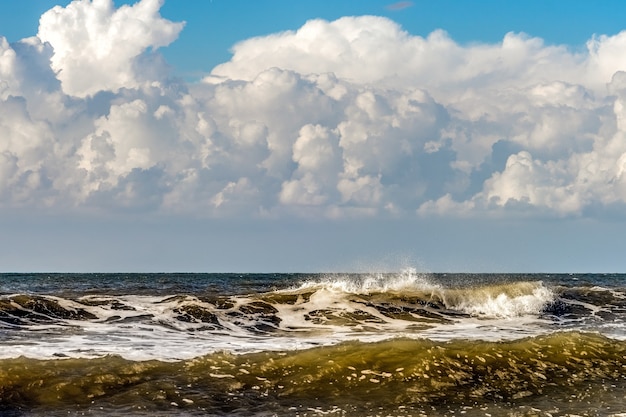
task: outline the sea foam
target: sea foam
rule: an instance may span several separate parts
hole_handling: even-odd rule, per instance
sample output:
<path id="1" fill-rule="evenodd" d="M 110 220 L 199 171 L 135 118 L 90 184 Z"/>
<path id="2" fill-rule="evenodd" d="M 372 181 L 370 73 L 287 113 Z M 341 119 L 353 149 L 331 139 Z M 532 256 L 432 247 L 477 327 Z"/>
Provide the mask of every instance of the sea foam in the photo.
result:
<path id="1" fill-rule="evenodd" d="M 461 311 L 474 316 L 494 318 L 512 318 L 527 315 L 539 315 L 546 305 L 555 299 L 554 292 L 539 282 L 519 282 L 505 285 L 486 286 L 474 288 L 466 288 L 459 290 L 447 290 L 442 293 L 444 303 L 451 309 Z"/>
<path id="2" fill-rule="evenodd" d="M 415 268 L 408 268 L 396 273 L 374 273 L 364 274 L 330 275 L 318 280 L 310 280 L 303 283 L 298 289 L 317 289 L 322 288 L 334 291 L 353 294 L 366 294 L 405 291 L 427 291 L 441 288 L 439 285 L 432 283 L 429 279 L 427 274 L 418 273 Z"/>
<path id="3" fill-rule="evenodd" d="M 481 284 L 454 286 L 444 286 L 435 282 L 426 274 L 419 274 L 413 267 L 396 274 L 377 274 L 328 276 L 316 281 L 306 281 L 297 290 L 327 291 L 343 294 L 363 295 L 380 294 L 401 294 L 418 296 L 424 303 L 442 303 L 447 309 L 485 318 L 510 318 L 533 314 L 540 314 L 544 307 L 555 299 L 555 293 L 541 282 L 517 282 L 493 285 L 487 284 Z"/>

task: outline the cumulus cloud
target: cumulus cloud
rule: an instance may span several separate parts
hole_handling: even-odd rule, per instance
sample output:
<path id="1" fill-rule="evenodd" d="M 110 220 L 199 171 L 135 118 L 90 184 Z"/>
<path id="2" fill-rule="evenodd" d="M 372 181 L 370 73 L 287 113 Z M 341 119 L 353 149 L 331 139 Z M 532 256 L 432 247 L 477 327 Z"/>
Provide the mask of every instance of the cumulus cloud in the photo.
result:
<path id="1" fill-rule="evenodd" d="M 133 88 L 145 82 L 155 81 L 142 70 L 150 68 L 149 74 L 153 76 L 159 72 L 161 63 L 149 55 L 160 47 L 166 46 L 176 39 L 183 27 L 183 23 L 174 23 L 162 18 L 159 13 L 163 0 L 144 0 L 132 6 L 125 5 L 115 10 L 112 0 L 75 0 L 66 7 L 56 6 L 41 16 L 37 37 L 53 46 L 54 52 L 51 58 L 51 68 L 57 72 L 65 93 L 82 97 L 106 90 L 115 90 L 126 87 Z"/>
<path id="2" fill-rule="evenodd" d="M 370 83 L 400 89 L 428 86 L 429 91 L 438 98 L 458 97 L 459 92 L 468 89 L 501 89 L 511 87 L 519 88 L 556 80 L 575 83 L 586 77 L 588 66 L 619 69 L 619 65 L 601 45 L 609 40 L 599 40 L 589 46 L 589 54 L 572 54 L 565 47 L 544 45 L 543 40 L 522 34 L 508 33 L 500 43 L 468 46 L 457 45 L 442 29 L 435 31 L 425 38 L 410 35 L 394 22 L 386 18 L 374 16 L 343 17 L 335 21 L 311 20 L 296 31 L 288 31 L 268 36 L 245 40 L 233 47 L 233 59 L 216 67 L 211 74 L 216 77 L 249 80 L 261 71 L 273 67 L 292 70 L 301 73 L 333 73 L 339 78 L 358 83 Z"/>
<path id="3" fill-rule="evenodd" d="M 626 72 L 626 33 L 591 38 L 585 51 L 572 51 L 523 34 L 509 33 L 499 43 L 459 45 L 441 30 L 424 37 L 410 35 L 390 19 L 375 16 L 347 17 L 331 22 L 313 19 L 299 29 L 241 41 L 234 46 L 232 59 L 218 66 L 202 82 L 188 83 L 172 78 L 158 50 L 174 41 L 184 26 L 160 16 L 161 1 L 145 0 L 116 9 L 111 0 L 77 0 L 64 7 L 56 7 L 42 15 L 38 35 L 12 44 L 0 37 L 0 207 L 32 207 L 63 210 L 111 210 L 194 214 L 200 216 L 461 216 L 524 215 L 591 216 L 626 202 Z"/>

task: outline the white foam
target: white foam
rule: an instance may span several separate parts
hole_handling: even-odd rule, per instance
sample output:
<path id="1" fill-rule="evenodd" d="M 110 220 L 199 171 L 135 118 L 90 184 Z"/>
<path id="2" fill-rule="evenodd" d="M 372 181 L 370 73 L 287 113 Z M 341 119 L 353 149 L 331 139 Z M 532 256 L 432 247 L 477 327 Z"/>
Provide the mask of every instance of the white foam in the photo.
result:
<path id="1" fill-rule="evenodd" d="M 538 315 L 542 310 L 546 304 L 554 300 L 555 296 L 551 290 L 541 284 L 537 284 L 530 293 L 519 292 L 511 294 L 504 290 L 500 291 L 494 291 L 490 288 L 471 290 L 467 290 L 467 296 L 462 298 L 448 307 L 470 314 L 474 316 L 494 318 L 516 318 L 526 315 Z"/>
<path id="2" fill-rule="evenodd" d="M 441 341 L 456 339 L 489 340 L 509 340 L 552 332 L 557 329 L 553 322 L 540 319 L 538 314 L 546 304 L 554 299 L 554 294 L 541 283 L 519 283 L 467 288 L 447 289 L 431 283 L 424 277 L 410 270 L 396 276 L 373 275 L 358 279 L 349 276 L 328 278 L 322 282 L 310 282 L 294 290 L 277 292 L 304 295 L 294 303 L 277 304 L 269 298 L 265 301 L 279 311 L 275 315 L 281 319 L 277 330 L 265 334 L 252 332 L 245 329 L 258 323 L 258 316 L 240 314 L 239 307 L 259 300 L 252 296 L 230 297 L 233 307 L 219 309 L 192 296 L 170 298 L 149 296 L 87 297 L 83 301 L 104 301 L 104 305 L 90 306 L 70 301 L 58 300 L 64 307 L 85 310 L 97 316 L 98 320 L 82 321 L 65 320 L 62 325 L 36 325 L 20 333 L 7 332 L 8 338 L 4 338 L 0 358 L 23 356 L 45 359 L 61 356 L 76 357 L 97 357 L 112 354 L 135 360 L 183 360 L 218 351 L 229 351 L 234 353 L 302 349 L 352 340 L 377 341 L 397 337 L 426 338 Z M 382 292 L 430 294 L 446 307 L 471 315 L 467 317 L 447 315 L 448 322 L 417 322 L 387 317 L 370 303 Z M 218 318 L 221 326 L 209 330 L 210 324 L 180 321 L 174 311 L 188 303 L 207 309 Z M 312 312 L 322 311 L 326 314 L 351 314 L 359 310 L 371 315 L 375 320 L 349 325 L 312 320 Z M 116 310 L 110 301 L 117 301 L 135 310 Z M 606 329 L 613 334 L 623 332 L 623 326 Z"/>
<path id="3" fill-rule="evenodd" d="M 315 290 L 322 288 L 342 293 L 351 294 L 367 294 L 389 292 L 414 291 L 429 291 L 441 288 L 440 286 L 432 283 L 428 280 L 427 275 L 418 273 L 416 269 L 412 268 L 407 268 L 396 274 L 385 274 L 381 273 L 337 276 L 330 276 L 320 280 L 307 281 L 297 288 L 302 290 L 311 289 Z"/>
<path id="4" fill-rule="evenodd" d="M 554 300 L 556 294 L 539 282 L 522 282 L 500 285 L 471 287 L 452 289 L 443 287 L 430 281 L 427 275 L 417 273 L 415 269 L 407 269 L 398 274 L 377 274 L 350 276 L 333 276 L 317 281 L 308 281 L 295 290 L 311 290 L 330 298 L 330 293 L 345 294 L 368 294 L 392 292 L 397 293 L 419 293 L 443 301 L 448 309 L 455 310 L 476 316 L 496 318 L 512 318 L 530 314 L 539 314 L 546 304 Z"/>
<path id="5" fill-rule="evenodd" d="M 171 361 L 188 359 L 219 351 L 227 351 L 237 354 L 262 351 L 294 350 L 334 344 L 351 340 L 370 342 L 399 337 L 424 338 L 440 341 L 459 339 L 486 340 L 509 340 L 553 332 L 552 323 L 527 317 L 518 320 L 502 319 L 486 320 L 477 318 L 461 319 L 449 323 L 435 324 L 429 329 L 412 330 L 409 322 L 388 319 L 386 324 L 371 325 L 371 332 L 343 326 L 331 326 L 315 325 L 301 319 L 284 320 L 287 326 L 296 325 L 300 328 L 290 331 L 282 331 L 269 335 L 256 335 L 248 333 L 225 331 L 188 332 L 161 326 L 150 326 L 140 323 L 132 323 L 126 326 L 113 326 L 106 323 L 89 323 L 80 334 L 47 334 L 7 343 L 0 353 L 0 358 L 23 356 L 42 359 L 61 357 L 92 358 L 113 354 L 132 360 L 146 360 L 155 359 Z M 281 317 L 288 317 L 280 312 Z"/>

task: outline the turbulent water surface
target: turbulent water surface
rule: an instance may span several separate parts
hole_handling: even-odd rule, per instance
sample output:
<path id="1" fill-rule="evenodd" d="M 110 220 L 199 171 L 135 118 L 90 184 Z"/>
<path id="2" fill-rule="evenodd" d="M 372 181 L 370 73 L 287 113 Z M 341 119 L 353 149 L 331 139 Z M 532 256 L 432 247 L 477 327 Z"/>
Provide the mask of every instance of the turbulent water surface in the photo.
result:
<path id="1" fill-rule="evenodd" d="M 110 416 L 283 415 L 386 415 L 549 416 L 561 415 L 626 416 L 626 275 L 558 275 L 420 274 L 410 270 L 395 274 L 244 274 L 0 274 L 0 416 L 79 415 Z"/>

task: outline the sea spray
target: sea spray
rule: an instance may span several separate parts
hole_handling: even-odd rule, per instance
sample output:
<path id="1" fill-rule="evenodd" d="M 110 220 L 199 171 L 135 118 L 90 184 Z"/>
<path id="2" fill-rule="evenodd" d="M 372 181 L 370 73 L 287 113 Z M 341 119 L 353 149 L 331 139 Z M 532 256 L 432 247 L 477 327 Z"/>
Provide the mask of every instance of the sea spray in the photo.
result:
<path id="1" fill-rule="evenodd" d="M 407 268 L 397 273 L 377 273 L 355 274 L 334 274 L 326 275 L 307 280 L 298 287 L 292 289 L 299 290 L 316 289 L 323 288 L 343 293 L 354 294 L 365 294 L 406 291 L 425 290 L 430 290 L 435 288 L 439 288 L 439 285 L 432 283 L 429 279 L 427 274 L 419 273 L 413 268 Z"/>
<path id="2" fill-rule="evenodd" d="M 512 318 L 530 314 L 539 315 L 547 304 L 553 302 L 555 295 L 553 291 L 545 286 L 540 282 L 519 282 L 502 285 L 488 285 L 459 289 L 447 289 L 439 293 L 444 304 L 450 309 L 462 311 L 474 316 L 500 318 Z"/>

